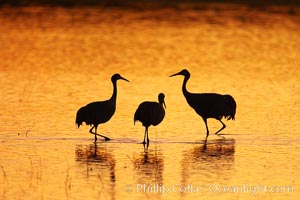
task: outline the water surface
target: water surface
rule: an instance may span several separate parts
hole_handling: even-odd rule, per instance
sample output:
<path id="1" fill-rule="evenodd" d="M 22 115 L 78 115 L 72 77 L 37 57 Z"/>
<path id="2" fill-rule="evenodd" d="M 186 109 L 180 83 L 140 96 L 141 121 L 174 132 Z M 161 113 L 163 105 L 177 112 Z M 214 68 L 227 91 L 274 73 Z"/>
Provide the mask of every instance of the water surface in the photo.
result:
<path id="1" fill-rule="evenodd" d="M 177 9 L 165 8 L 149 11 L 106 8 L 74 8 L 70 9 L 33 7 L 25 8 L 1 8 L 0 23 L 0 56 L 1 108 L 0 120 L 2 124 L 0 131 L 0 198 L 5 199 L 139 199 L 143 198 L 170 199 L 216 199 L 296 199 L 299 195 L 299 141 L 300 94 L 299 81 L 300 49 L 299 8 L 272 7 L 263 9 L 255 9 L 244 6 L 225 5 L 213 5 L 204 9 Z M 233 95 L 237 103 L 236 121 L 224 121 L 228 127 L 218 137 L 212 134 L 205 141 L 205 126 L 202 120 L 187 104 L 181 91 L 182 77 L 168 77 L 184 68 L 190 69 L 191 77 L 187 86 L 190 92 L 214 92 Z M 99 126 L 99 132 L 112 138 L 110 142 L 99 141 L 95 144 L 87 126 L 75 128 L 75 115 L 77 110 L 89 102 L 108 99 L 113 91 L 110 76 L 118 72 L 131 82 L 118 81 L 117 112 L 108 123 Z M 139 143 L 143 140 L 144 128 L 140 123 L 133 125 L 133 115 L 140 102 L 147 100 L 156 101 L 159 92 L 165 93 L 167 106 L 165 119 L 160 125 L 149 129 L 150 145 L 147 150 Z M 212 133 L 220 128 L 222 124 L 210 118 L 207 122 Z"/>

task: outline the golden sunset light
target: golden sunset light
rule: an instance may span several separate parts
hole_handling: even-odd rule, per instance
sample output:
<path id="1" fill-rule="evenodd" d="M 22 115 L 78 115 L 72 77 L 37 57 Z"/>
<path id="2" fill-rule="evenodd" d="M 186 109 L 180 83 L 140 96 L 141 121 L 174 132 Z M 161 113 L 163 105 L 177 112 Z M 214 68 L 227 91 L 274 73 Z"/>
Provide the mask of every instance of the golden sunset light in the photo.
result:
<path id="1" fill-rule="evenodd" d="M 46 199 L 123 199 L 170 199 L 174 200 L 191 199 L 299 199 L 300 177 L 299 172 L 300 160 L 298 151 L 300 147 L 300 3 L 292 0 L 263 1 L 229 0 L 148 1 L 92 0 L 88 1 L 70 0 L 48 1 L 4 0 L 0 5 L 0 90 L 1 94 L 0 165 L 0 200 L 23 199 L 29 200 Z"/>

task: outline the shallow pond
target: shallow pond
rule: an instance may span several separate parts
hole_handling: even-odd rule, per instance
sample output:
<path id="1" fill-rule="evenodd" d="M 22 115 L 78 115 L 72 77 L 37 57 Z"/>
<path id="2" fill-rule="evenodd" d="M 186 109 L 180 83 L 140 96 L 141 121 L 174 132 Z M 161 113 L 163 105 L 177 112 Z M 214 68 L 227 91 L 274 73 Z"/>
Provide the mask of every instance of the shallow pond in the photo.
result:
<path id="1" fill-rule="evenodd" d="M 224 5 L 212 5 L 203 9 L 179 9 L 165 8 L 141 11 L 126 9 L 102 8 L 47 8 L 39 7 L 17 8 L 1 8 L 0 13 L 0 77 L 1 89 L 0 120 L 2 124 L 0 131 L 0 199 L 195 199 L 299 199 L 299 177 L 300 91 L 300 37 L 299 10 L 295 7 L 293 12 L 283 7 L 271 7 L 260 10 L 244 6 Z M 205 126 L 201 118 L 188 106 L 181 90 L 183 77 L 168 77 L 185 68 L 190 71 L 191 77 L 187 85 L 188 90 L 195 93 L 212 92 L 232 95 L 237 103 L 236 121 L 223 120 L 227 127 L 218 136 L 211 134 L 205 141 Z M 110 137 L 111 141 L 105 142 L 100 139 L 95 145 L 87 125 L 76 129 L 75 116 L 78 109 L 90 102 L 108 99 L 112 92 L 111 75 L 119 73 L 131 82 L 118 81 L 117 110 L 112 119 L 98 128 L 99 132 Z M 166 115 L 161 125 L 149 128 L 150 146 L 145 149 L 141 143 L 145 128 L 139 123 L 133 124 L 133 114 L 142 101 L 156 101 L 159 92 L 165 93 Z M 208 125 L 212 134 L 222 126 L 218 121 L 209 118 Z"/>

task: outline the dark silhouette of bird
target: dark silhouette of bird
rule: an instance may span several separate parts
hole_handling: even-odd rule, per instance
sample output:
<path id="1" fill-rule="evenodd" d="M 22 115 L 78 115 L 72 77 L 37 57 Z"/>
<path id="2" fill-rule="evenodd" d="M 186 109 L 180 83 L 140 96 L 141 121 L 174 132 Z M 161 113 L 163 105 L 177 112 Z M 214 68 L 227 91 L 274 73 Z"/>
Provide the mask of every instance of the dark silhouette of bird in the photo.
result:
<path id="1" fill-rule="evenodd" d="M 185 69 L 169 77 L 172 77 L 178 75 L 184 76 L 184 82 L 183 80 L 182 90 L 185 97 L 189 105 L 194 109 L 197 114 L 201 116 L 206 126 L 206 132 L 207 130 L 206 137 L 210 136 L 209 135 L 209 131 L 207 123 L 207 118 L 213 118 L 217 120 L 222 124 L 222 128 L 218 130 L 215 134 L 217 134 L 225 128 L 226 126 L 221 120 L 223 117 L 228 120 L 232 119 L 233 120 L 235 119 L 236 107 L 236 103 L 233 97 L 228 94 L 224 95 L 213 93 L 190 93 L 186 88 L 186 84 L 190 77 L 189 71 Z"/>
<path id="2" fill-rule="evenodd" d="M 166 108 L 165 102 L 164 101 L 165 95 L 161 92 L 158 96 L 158 102 L 154 102 L 146 101 L 141 103 L 137 109 L 134 115 L 134 125 L 136 121 L 140 121 L 145 128 L 144 141 L 142 142 L 145 146 L 146 142 L 146 136 L 147 138 L 147 144 L 149 145 L 148 129 L 151 125 L 155 126 L 161 123 L 164 118 L 165 114 L 164 106 Z"/>
<path id="3" fill-rule="evenodd" d="M 94 134 L 95 138 L 95 143 L 97 140 L 97 136 L 99 136 L 103 137 L 106 141 L 111 139 L 107 137 L 97 133 L 97 129 L 98 125 L 106 122 L 109 121 L 114 114 L 116 109 L 117 86 L 117 80 L 124 80 L 128 82 L 130 82 L 128 80 L 124 78 L 119 74 L 114 74 L 111 78 L 111 79 L 113 86 L 113 93 L 110 99 L 109 99 L 105 101 L 99 101 L 90 103 L 85 106 L 80 108 L 77 112 L 76 119 L 76 124 L 78 125 L 78 129 L 83 122 L 85 122 L 87 126 L 88 125 L 92 126 L 92 128 L 88 131 L 92 134 Z M 93 129 L 95 129 L 94 133 Z"/>

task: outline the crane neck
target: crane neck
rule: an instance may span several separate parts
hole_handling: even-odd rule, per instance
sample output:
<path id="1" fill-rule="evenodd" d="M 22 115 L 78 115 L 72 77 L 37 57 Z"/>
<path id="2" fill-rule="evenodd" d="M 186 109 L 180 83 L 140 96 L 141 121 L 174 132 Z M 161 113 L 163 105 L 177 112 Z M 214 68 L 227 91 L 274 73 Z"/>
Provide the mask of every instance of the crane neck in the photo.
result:
<path id="1" fill-rule="evenodd" d="M 188 79 L 189 81 L 190 76 L 185 76 L 183 81 L 182 88 L 182 89 L 184 96 L 188 95 L 189 93 L 187 90 L 186 86 Z"/>
<path id="2" fill-rule="evenodd" d="M 117 93 L 117 81 L 115 80 L 112 81 L 113 85 L 113 93 L 111 97 L 111 100 L 115 102 L 116 101 Z"/>

